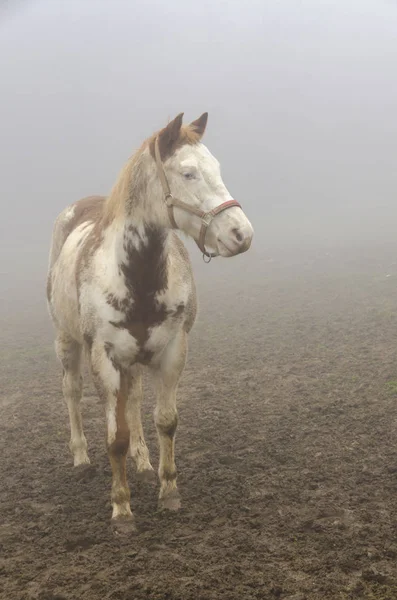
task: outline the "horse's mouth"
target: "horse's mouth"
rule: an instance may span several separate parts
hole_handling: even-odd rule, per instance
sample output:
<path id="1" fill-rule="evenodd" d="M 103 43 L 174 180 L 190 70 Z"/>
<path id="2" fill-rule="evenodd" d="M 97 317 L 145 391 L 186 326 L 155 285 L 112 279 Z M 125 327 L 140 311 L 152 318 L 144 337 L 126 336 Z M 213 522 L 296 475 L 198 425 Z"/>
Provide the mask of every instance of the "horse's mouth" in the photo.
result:
<path id="1" fill-rule="evenodd" d="M 239 253 L 232 250 L 223 242 L 218 238 L 217 240 L 217 244 L 219 253 L 222 257 L 231 257 Z"/>

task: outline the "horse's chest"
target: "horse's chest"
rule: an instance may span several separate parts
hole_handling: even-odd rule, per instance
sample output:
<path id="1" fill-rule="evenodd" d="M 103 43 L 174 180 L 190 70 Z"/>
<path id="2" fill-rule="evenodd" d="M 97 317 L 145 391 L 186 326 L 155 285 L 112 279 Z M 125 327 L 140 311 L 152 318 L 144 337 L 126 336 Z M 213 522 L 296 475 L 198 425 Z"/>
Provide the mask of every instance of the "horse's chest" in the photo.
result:
<path id="1" fill-rule="evenodd" d="M 164 296 L 156 297 L 136 297 L 130 305 L 121 310 L 121 318 L 110 322 L 111 328 L 109 339 L 111 345 L 113 357 L 122 364 L 130 364 L 136 362 L 147 364 L 157 355 L 162 352 L 169 342 L 183 325 L 185 317 L 186 301 L 182 294 L 175 298 L 168 298 Z"/>
<path id="2" fill-rule="evenodd" d="M 169 306 L 164 306 L 160 311 L 161 317 L 151 326 L 147 332 L 147 339 L 144 345 L 144 349 L 154 353 L 161 352 L 167 344 L 173 337 L 177 331 L 183 324 L 185 316 L 185 304 L 181 302 L 177 304 Z"/>

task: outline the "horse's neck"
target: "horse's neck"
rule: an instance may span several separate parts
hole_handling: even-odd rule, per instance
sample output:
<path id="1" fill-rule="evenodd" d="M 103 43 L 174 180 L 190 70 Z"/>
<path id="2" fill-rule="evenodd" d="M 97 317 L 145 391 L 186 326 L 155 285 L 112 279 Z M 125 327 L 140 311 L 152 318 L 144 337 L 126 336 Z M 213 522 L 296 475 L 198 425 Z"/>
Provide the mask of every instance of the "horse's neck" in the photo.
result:
<path id="1" fill-rule="evenodd" d="M 164 272 L 166 268 L 168 253 L 170 230 L 164 227 L 160 217 L 157 213 L 151 190 L 142 168 L 142 164 L 133 164 L 133 169 L 127 164 L 124 173 L 115 186 L 113 193 L 108 200 L 108 206 L 114 211 L 115 217 L 111 234 L 117 271 L 123 273 L 127 283 L 135 287 L 150 288 L 155 286 L 155 275 Z"/>
<path id="2" fill-rule="evenodd" d="M 119 229 L 116 244 L 116 258 L 118 269 L 124 274 L 127 284 L 144 293 L 155 293 L 164 287 L 163 280 L 166 275 L 166 268 L 168 256 L 168 246 L 170 231 L 164 228 L 135 221 L 134 219 L 126 218 L 123 224 Z"/>

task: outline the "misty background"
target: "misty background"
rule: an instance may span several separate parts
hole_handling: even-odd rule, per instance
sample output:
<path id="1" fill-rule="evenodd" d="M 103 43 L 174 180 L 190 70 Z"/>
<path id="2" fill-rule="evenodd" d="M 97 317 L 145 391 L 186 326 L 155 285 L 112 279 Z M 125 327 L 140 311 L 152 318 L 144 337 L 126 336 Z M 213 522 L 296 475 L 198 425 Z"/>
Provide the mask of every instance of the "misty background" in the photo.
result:
<path id="1" fill-rule="evenodd" d="M 68 204 L 88 194 L 107 194 L 124 162 L 146 137 L 183 110 L 188 121 L 208 110 L 210 119 L 204 141 L 221 162 L 224 181 L 234 197 L 240 200 L 255 229 L 254 247 L 241 260 L 248 265 L 254 253 L 271 253 L 272 247 L 327 246 L 394 241 L 397 221 L 396 197 L 397 193 L 397 2 L 382 0 L 211 0 L 187 1 L 59 0 L 3 0 L 0 9 L 0 165 L 1 181 L 0 264 L 4 296 L 10 277 L 41 286 L 45 280 L 52 225 L 58 213 Z"/>

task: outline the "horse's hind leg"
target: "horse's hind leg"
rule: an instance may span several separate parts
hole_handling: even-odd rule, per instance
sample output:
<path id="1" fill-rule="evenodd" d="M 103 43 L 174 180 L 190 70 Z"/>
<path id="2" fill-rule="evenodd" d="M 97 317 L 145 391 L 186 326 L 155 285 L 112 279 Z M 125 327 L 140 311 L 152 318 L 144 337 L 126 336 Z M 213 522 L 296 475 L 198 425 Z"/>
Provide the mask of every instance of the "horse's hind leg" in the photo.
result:
<path id="1" fill-rule="evenodd" d="M 82 378 L 81 373 L 82 351 L 82 346 L 68 335 L 63 332 L 59 332 L 56 341 L 56 352 L 63 368 L 63 395 L 68 408 L 70 423 L 70 429 L 71 435 L 69 447 L 74 457 L 74 466 L 91 463 L 87 454 L 87 442 L 83 430 L 81 411 L 80 405 L 82 394 Z"/>
<path id="2" fill-rule="evenodd" d="M 131 381 L 131 375 L 128 369 L 124 369 L 109 357 L 109 351 L 101 341 L 97 340 L 91 347 L 91 365 L 94 382 L 99 396 L 104 402 L 106 406 L 107 434 L 107 448 L 112 471 L 112 483 L 111 500 L 113 509 L 112 514 L 113 524 L 118 523 L 124 531 L 134 531 L 133 517 L 130 505 L 130 492 L 127 479 L 126 460 L 130 442 L 130 434 L 127 417 L 127 404 Z M 127 521 L 128 525 L 124 528 Z"/>
<path id="3" fill-rule="evenodd" d="M 150 481 L 154 476 L 154 471 L 149 458 L 149 452 L 145 440 L 141 420 L 142 383 L 142 379 L 141 368 L 138 366 L 134 366 L 131 371 L 131 380 L 128 397 L 126 414 L 130 433 L 130 452 L 136 467 L 138 480 Z"/>

